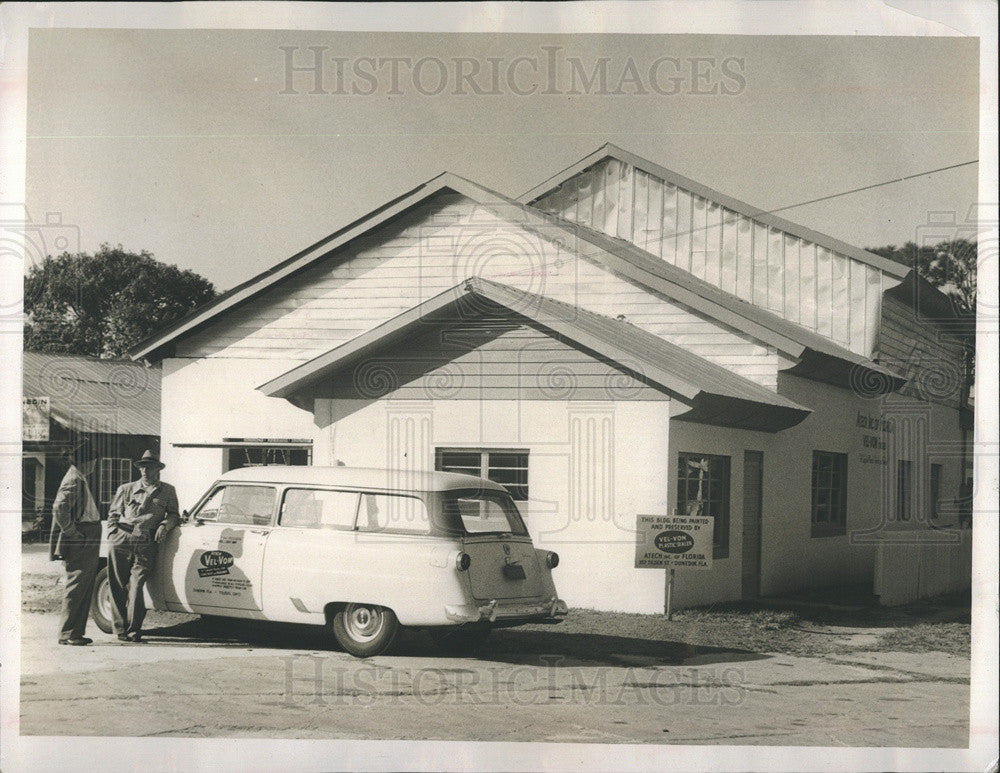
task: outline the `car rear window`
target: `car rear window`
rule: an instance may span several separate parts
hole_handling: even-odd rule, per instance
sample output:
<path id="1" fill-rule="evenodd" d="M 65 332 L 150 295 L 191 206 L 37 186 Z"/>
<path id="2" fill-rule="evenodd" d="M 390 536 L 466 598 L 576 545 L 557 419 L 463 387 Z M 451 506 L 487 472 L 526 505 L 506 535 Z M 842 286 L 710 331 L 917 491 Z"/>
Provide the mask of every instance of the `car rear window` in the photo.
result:
<path id="1" fill-rule="evenodd" d="M 477 534 L 500 533 L 527 536 L 528 532 L 510 496 L 501 492 L 456 491 L 447 493 L 444 500 L 444 506 L 449 522 L 455 524 L 460 523 L 463 532 L 470 535 Z"/>

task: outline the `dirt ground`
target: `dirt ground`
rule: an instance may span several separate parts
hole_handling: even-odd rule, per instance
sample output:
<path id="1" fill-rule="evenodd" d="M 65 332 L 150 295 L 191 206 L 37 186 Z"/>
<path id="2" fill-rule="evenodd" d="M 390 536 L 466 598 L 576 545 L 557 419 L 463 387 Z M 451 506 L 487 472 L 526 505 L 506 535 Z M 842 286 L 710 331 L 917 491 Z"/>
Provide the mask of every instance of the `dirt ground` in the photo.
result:
<path id="1" fill-rule="evenodd" d="M 96 644 L 84 649 L 55 645 L 60 579 L 55 566 L 27 560 L 23 577 L 21 733 L 27 735 L 205 736 L 649 743 L 952 747 L 967 747 L 969 699 L 968 608 L 961 596 L 894 610 L 803 612 L 739 605 L 682 611 L 669 621 L 662 615 L 634 615 L 575 610 L 558 626 L 528 626 L 497 631 L 484 649 L 455 658 L 436 649 L 425 632 L 406 631 L 393 654 L 359 661 L 338 650 L 322 628 L 203 619 L 172 613 L 150 613 L 146 645 L 127 645 L 90 627 Z"/>

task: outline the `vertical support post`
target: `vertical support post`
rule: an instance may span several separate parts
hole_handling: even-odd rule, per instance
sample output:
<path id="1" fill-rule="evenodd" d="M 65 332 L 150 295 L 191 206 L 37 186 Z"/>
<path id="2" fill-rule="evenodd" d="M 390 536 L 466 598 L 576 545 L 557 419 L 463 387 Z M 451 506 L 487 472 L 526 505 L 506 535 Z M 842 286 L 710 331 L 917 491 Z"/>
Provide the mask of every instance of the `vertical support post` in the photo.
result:
<path id="1" fill-rule="evenodd" d="M 672 620 L 672 595 L 674 582 L 675 570 L 672 566 L 669 570 L 669 576 L 666 597 L 666 612 L 668 621 Z"/>

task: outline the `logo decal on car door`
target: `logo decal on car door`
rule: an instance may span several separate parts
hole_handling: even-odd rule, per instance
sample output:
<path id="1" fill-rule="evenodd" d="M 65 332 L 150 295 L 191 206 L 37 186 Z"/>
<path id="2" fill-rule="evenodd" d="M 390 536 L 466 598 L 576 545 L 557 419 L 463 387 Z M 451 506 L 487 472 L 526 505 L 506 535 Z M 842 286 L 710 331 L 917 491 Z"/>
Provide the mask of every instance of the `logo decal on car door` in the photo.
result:
<path id="1" fill-rule="evenodd" d="M 229 552 L 218 550 L 213 550 L 202 553 L 200 557 L 200 562 L 204 568 L 197 569 L 200 577 L 208 577 L 229 574 L 229 569 L 234 565 L 234 558 Z"/>

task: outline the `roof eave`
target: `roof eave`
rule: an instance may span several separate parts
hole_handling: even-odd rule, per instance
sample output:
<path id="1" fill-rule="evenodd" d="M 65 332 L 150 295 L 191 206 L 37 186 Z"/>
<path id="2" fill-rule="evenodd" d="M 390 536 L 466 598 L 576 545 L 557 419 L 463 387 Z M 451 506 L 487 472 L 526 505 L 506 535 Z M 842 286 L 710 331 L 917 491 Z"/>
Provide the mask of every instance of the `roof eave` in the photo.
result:
<path id="1" fill-rule="evenodd" d="M 763 403 L 728 396 L 702 392 L 696 398 L 690 411 L 671 417 L 675 420 L 773 434 L 797 425 L 810 415 L 811 410 L 790 402 L 786 405 Z"/>
<path id="2" fill-rule="evenodd" d="M 875 397 L 897 391 L 906 384 L 907 378 L 873 361 L 850 360 L 813 349 L 806 349 L 795 365 L 782 371 L 788 374 L 833 385 L 842 388 L 852 390 L 865 397 Z"/>

